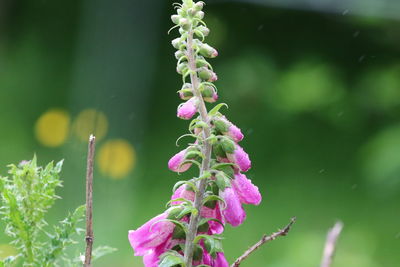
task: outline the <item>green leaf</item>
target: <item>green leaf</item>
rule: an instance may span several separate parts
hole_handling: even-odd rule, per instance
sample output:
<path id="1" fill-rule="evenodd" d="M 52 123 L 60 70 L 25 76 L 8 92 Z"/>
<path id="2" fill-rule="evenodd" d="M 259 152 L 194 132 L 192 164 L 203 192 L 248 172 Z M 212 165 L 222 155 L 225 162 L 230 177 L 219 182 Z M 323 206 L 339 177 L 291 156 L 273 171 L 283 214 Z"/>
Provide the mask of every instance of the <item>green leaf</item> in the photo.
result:
<path id="1" fill-rule="evenodd" d="M 170 251 L 165 253 L 160 257 L 159 267 L 169 267 L 180 266 L 184 266 L 184 261 L 182 256 L 178 253 L 174 251 Z"/>
<path id="2" fill-rule="evenodd" d="M 228 105 L 225 103 L 221 103 L 217 105 L 209 111 L 209 116 L 211 116 L 211 117 L 216 115 L 218 114 L 220 109 L 224 106 L 228 108 Z"/>

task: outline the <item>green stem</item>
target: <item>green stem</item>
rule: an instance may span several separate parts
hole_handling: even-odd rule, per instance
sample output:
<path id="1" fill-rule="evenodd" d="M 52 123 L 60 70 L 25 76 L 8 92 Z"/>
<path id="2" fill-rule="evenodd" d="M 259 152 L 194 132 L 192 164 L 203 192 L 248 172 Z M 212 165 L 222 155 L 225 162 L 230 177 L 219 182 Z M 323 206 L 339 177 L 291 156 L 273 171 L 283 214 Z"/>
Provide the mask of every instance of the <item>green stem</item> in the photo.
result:
<path id="1" fill-rule="evenodd" d="M 199 221 L 201 217 L 200 213 L 207 183 L 207 179 L 202 179 L 197 182 L 198 191 L 195 196 L 194 207 L 199 211 L 198 214 L 192 214 L 190 218 L 189 229 L 186 238 L 184 257 L 185 267 L 192 267 L 194 247 L 193 241 L 197 234 L 197 229 Z M 187 52 L 189 68 L 191 72 L 190 77 L 194 95 L 199 99 L 198 110 L 200 115 L 200 119 L 209 125 L 210 120 L 208 114 L 202 95 L 199 89 L 199 80 L 196 69 L 195 52 L 193 49 L 193 29 L 191 29 L 188 34 L 187 41 Z M 209 142 L 208 139 L 211 135 L 209 127 L 203 127 L 203 137 L 205 141 L 203 143 L 202 152 L 204 155 L 204 159 L 203 159 L 199 177 L 201 177 L 204 173 L 210 169 L 212 146 Z"/>

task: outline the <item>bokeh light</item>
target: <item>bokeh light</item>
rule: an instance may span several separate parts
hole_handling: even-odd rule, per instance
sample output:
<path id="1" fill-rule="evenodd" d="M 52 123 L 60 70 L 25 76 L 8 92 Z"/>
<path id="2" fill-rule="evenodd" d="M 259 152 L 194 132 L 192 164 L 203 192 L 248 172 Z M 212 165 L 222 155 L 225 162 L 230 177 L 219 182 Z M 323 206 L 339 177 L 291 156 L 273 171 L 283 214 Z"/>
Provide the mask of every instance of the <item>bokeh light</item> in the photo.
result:
<path id="1" fill-rule="evenodd" d="M 85 109 L 79 113 L 75 120 L 74 119 L 73 128 L 74 132 L 79 140 L 86 142 L 91 134 L 95 135 L 97 140 L 100 140 L 106 136 L 108 129 L 108 121 L 106 115 L 102 112 L 95 109 Z"/>
<path id="2" fill-rule="evenodd" d="M 272 106 L 279 110 L 296 113 L 310 111 L 323 107 L 328 106 L 341 98 L 344 93 L 342 83 L 336 71 L 329 65 L 315 62 L 301 61 L 292 66 L 289 70 L 283 73 L 280 77 L 275 86 L 266 90 L 268 100 Z"/>
<path id="3" fill-rule="evenodd" d="M 366 107 L 381 111 L 386 111 L 396 107 L 400 107 L 400 65 L 395 65 L 385 68 L 373 69 L 366 72 L 360 79 L 357 87 L 358 91 L 358 98 L 361 103 Z"/>
<path id="4" fill-rule="evenodd" d="M 66 140 L 68 136 L 70 125 L 70 118 L 69 114 L 65 111 L 60 109 L 51 109 L 40 116 L 35 125 L 35 135 L 37 139 L 42 145 L 50 147 L 56 147 L 62 145 Z"/>
<path id="5" fill-rule="evenodd" d="M 365 178 L 375 186 L 379 186 L 385 189 L 398 190 L 400 182 L 400 159 L 399 155 L 400 151 L 400 125 L 396 125 L 383 130 L 369 140 L 361 150 L 360 156 L 362 160 L 362 168 Z"/>
<path id="6" fill-rule="evenodd" d="M 114 140 L 109 140 L 100 147 L 97 159 L 98 165 L 101 172 L 105 175 L 111 178 L 116 179 L 120 179 L 125 177 L 133 168 L 135 164 L 136 160 L 136 153 L 132 145 L 128 142 L 122 139 L 118 139 Z"/>

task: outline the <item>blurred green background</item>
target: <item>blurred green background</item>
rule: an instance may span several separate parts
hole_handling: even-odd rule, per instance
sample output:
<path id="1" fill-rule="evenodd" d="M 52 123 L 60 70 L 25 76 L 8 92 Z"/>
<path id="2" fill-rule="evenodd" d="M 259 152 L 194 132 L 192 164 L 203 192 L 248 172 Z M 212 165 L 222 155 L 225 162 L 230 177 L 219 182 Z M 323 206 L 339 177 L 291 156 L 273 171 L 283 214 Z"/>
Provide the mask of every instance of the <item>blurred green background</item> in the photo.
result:
<path id="1" fill-rule="evenodd" d="M 207 1 L 205 20 L 212 31 L 208 41 L 219 50 L 220 56 L 211 61 L 220 78 L 217 84 L 221 100 L 229 104 L 228 117 L 242 129 L 246 136 L 242 144 L 252 158 L 253 167 L 248 176 L 259 186 L 264 198 L 260 207 L 247 207 L 248 218 L 240 228 L 227 227 L 225 245 L 227 258 L 231 262 L 265 233 L 271 233 L 288 222 L 292 215 L 299 219 L 289 236 L 268 244 L 244 262 L 243 266 L 305 267 L 318 266 L 322 253 L 326 232 L 338 218 L 345 224 L 333 266 L 388 267 L 400 266 L 400 2 L 396 0 L 307 1 L 284 0 L 227 1 Z M 51 211 L 50 222 L 61 220 L 69 210 L 84 202 L 85 164 L 88 134 L 93 132 L 98 136 L 94 196 L 95 244 L 117 247 L 117 252 L 100 260 L 94 266 L 142 266 L 141 258 L 134 257 L 126 234 L 161 212 L 175 182 L 191 174 L 179 176 L 167 169 L 167 160 L 179 150 L 174 144 L 177 137 L 186 132 L 187 122 L 175 118 L 176 108 L 180 101 L 175 92 L 180 89 L 181 81 L 175 70 L 174 50 L 170 43 L 177 33 L 166 34 L 171 25 L 172 1 L 124 0 L 17 1 L 1 0 L 0 8 L 0 174 L 6 175 L 6 165 L 30 158 L 36 153 L 41 164 L 65 158 L 63 174 L 64 186 L 59 192 L 62 198 Z M 13 250 L 5 245 L 9 239 L 0 233 L 0 257 Z"/>

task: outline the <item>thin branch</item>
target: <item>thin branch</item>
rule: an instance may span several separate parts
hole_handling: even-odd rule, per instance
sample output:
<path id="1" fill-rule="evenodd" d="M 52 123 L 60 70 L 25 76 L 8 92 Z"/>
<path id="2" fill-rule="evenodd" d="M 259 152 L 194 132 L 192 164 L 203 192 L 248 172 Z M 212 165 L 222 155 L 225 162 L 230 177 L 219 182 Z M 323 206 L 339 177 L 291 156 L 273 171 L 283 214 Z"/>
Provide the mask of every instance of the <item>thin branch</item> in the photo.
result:
<path id="1" fill-rule="evenodd" d="M 93 167 L 94 163 L 95 145 L 95 136 L 90 135 L 89 139 L 88 150 L 87 161 L 86 184 L 86 247 L 85 256 L 84 267 L 91 267 L 92 249 L 94 237 L 93 234 L 93 222 L 92 217 L 93 203 L 92 199 L 93 191 Z"/>
<path id="2" fill-rule="evenodd" d="M 245 251 L 243 255 L 236 259 L 236 261 L 230 266 L 233 267 L 238 267 L 242 262 L 244 260 L 252 253 L 259 248 L 264 244 L 275 239 L 280 236 L 286 236 L 289 232 L 292 226 L 295 222 L 297 217 L 293 217 L 287 226 L 277 232 L 274 233 L 268 236 L 266 235 L 263 236 L 260 241 L 259 241 L 247 250 Z"/>
<path id="3" fill-rule="evenodd" d="M 330 267 L 332 263 L 333 258 L 336 248 L 336 244 L 341 232 L 343 228 L 343 223 L 339 221 L 335 223 L 335 224 L 328 232 L 325 244 L 325 246 L 321 263 L 320 267 Z"/>

